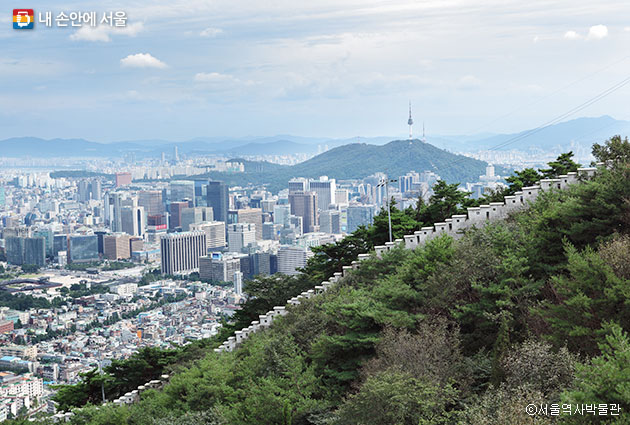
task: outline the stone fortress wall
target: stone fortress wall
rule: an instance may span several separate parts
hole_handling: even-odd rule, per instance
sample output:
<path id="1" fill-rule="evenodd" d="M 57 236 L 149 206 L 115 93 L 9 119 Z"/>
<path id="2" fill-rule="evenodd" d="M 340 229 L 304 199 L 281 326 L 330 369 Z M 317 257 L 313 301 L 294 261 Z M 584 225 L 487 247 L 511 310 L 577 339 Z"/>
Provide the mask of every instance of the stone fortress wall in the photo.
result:
<path id="1" fill-rule="evenodd" d="M 526 208 L 536 199 L 541 192 L 556 189 L 562 190 L 584 179 L 592 178 L 595 174 L 598 168 L 579 168 L 576 172 L 572 172 L 554 179 L 542 179 L 535 186 L 524 187 L 513 195 L 504 197 L 504 202 L 496 202 L 467 209 L 467 214 L 455 215 L 441 223 L 436 223 L 432 226 L 423 228 L 411 235 L 405 235 L 403 239 L 398 239 L 393 242 L 388 242 L 384 245 L 375 247 L 375 252 L 378 257 L 397 246 L 402 245 L 407 249 L 413 249 L 444 233 L 458 240 L 462 235 L 462 230 L 473 227 L 479 227 L 488 222 L 504 219 L 512 212 Z M 348 266 L 343 266 L 342 272 L 334 273 L 333 277 L 312 289 L 288 300 L 286 306 L 277 306 L 242 330 L 238 331 L 214 351 L 220 353 L 233 351 L 252 334 L 262 329 L 270 327 L 275 318 L 289 314 L 285 307 L 300 304 L 301 300 L 310 298 L 316 294 L 324 292 L 352 270 L 359 267 L 360 262 L 370 257 L 370 254 L 359 254 L 358 260 L 354 261 Z"/>

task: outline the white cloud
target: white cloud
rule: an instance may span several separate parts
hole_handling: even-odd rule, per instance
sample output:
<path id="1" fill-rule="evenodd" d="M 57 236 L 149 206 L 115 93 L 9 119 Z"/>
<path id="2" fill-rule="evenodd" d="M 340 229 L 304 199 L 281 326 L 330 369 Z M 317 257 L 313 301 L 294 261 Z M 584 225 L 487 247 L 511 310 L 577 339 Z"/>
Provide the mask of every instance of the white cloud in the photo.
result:
<path id="1" fill-rule="evenodd" d="M 582 37 L 576 32 L 571 30 L 569 31 L 567 31 L 564 35 L 564 39 L 569 40 L 576 40 Z"/>
<path id="2" fill-rule="evenodd" d="M 626 32 L 630 32 L 630 26 L 628 26 L 624 28 L 625 33 Z"/>
<path id="3" fill-rule="evenodd" d="M 121 60 L 121 66 L 126 67 L 151 68 L 166 68 L 167 66 L 165 63 L 154 57 L 148 53 L 139 53 L 137 54 L 129 55 Z"/>
<path id="4" fill-rule="evenodd" d="M 590 28 L 587 37 L 588 40 L 599 40 L 605 38 L 608 34 L 608 30 L 606 26 L 604 25 L 595 25 Z"/>
<path id="5" fill-rule="evenodd" d="M 136 22 L 123 27 L 113 27 L 105 25 L 101 25 L 96 27 L 90 27 L 88 26 L 82 27 L 74 33 L 70 35 L 70 39 L 76 41 L 83 41 L 106 42 L 112 41 L 110 36 L 114 34 L 134 37 L 145 28 L 142 22 Z"/>
<path id="6" fill-rule="evenodd" d="M 213 38 L 218 36 L 223 33 L 223 30 L 219 28 L 213 28 L 209 27 L 211 28 L 207 28 L 200 32 L 200 36 L 205 37 Z"/>

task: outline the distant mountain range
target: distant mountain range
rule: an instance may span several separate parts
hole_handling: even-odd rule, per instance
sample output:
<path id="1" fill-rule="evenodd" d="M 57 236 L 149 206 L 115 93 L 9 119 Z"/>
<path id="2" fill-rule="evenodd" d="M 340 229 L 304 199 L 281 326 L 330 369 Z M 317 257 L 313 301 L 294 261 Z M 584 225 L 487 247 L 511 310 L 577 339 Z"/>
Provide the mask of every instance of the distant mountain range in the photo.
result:
<path id="1" fill-rule="evenodd" d="M 174 142 L 156 139 L 152 140 L 122 141 L 107 143 L 100 143 L 79 139 L 54 139 L 48 140 L 32 137 L 13 138 L 0 141 L 0 156 L 46 158 L 63 156 L 68 157 L 119 157 L 133 153 L 137 158 L 158 157 L 164 152 L 170 159 L 176 146 L 181 155 L 204 155 L 213 154 L 227 157 L 242 156 L 295 154 L 314 154 L 321 151 L 324 147 L 333 148 L 359 142 L 374 145 L 384 145 L 397 137 L 350 138 L 346 139 L 314 138 L 284 135 L 269 137 L 222 138 L 218 137 L 199 138 L 180 142 Z M 608 116 L 593 118 L 580 118 L 547 127 L 534 133 L 530 130 L 512 134 L 488 134 L 451 136 L 429 135 L 426 140 L 435 146 L 454 152 L 472 152 L 480 150 L 493 149 L 503 145 L 500 149 L 562 151 L 572 148 L 590 149 L 593 142 L 602 141 L 616 134 L 626 135 L 630 133 L 630 122 L 618 120 Z"/>
<path id="2" fill-rule="evenodd" d="M 580 148 L 589 150 L 594 142 L 602 142 L 614 135 L 619 134 L 623 136 L 630 135 L 630 122 L 615 119 L 609 116 L 602 116 L 595 118 L 580 118 L 549 126 L 539 130 L 533 129 L 511 134 L 489 134 L 474 136 L 444 136 L 428 137 L 429 142 L 441 148 L 459 152 L 468 152 L 488 149 L 529 151 L 534 150 L 557 151 L 565 151 L 576 148 Z"/>

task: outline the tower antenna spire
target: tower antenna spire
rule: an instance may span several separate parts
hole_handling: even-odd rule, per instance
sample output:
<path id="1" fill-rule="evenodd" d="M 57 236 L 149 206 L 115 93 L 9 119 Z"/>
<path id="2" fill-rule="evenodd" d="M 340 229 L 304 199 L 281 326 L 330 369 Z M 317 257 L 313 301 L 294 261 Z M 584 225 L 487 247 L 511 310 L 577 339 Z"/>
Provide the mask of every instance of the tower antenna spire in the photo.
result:
<path id="1" fill-rule="evenodd" d="M 422 140 L 422 142 L 426 142 L 425 131 L 425 124 L 423 120 Z"/>
<path id="2" fill-rule="evenodd" d="M 410 140 L 413 138 L 412 131 L 413 125 L 412 112 L 411 105 L 411 101 L 409 101 L 409 116 L 408 120 L 409 130 L 409 138 Z"/>

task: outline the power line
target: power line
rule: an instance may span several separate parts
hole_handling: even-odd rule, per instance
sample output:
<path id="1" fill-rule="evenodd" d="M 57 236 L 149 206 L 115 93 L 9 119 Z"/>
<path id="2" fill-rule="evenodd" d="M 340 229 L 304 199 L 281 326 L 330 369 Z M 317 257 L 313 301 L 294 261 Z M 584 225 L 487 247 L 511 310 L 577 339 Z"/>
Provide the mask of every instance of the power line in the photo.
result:
<path id="1" fill-rule="evenodd" d="M 488 149 L 491 151 L 500 149 L 527 138 L 544 130 L 549 127 L 562 121 L 574 114 L 581 111 L 594 104 L 630 83 L 630 77 L 628 77 L 617 83 L 588 100 L 564 113 L 541 125 L 533 129 L 526 131 L 515 136 Z M 454 164 L 463 161 L 463 158 L 452 163 Z"/>
<path id="2" fill-rule="evenodd" d="M 564 120 L 570 116 L 596 103 L 602 99 L 617 91 L 629 83 L 630 83 L 630 76 L 620 82 L 610 87 L 592 98 L 572 109 L 562 114 L 534 129 L 525 132 L 511 138 L 489 149 L 490 150 L 497 150 L 521 140 L 522 140 L 545 129 L 550 126 L 558 123 Z"/>
<path id="3" fill-rule="evenodd" d="M 630 54 L 616 61 L 615 61 L 596 71 L 571 82 L 566 85 L 531 102 L 518 107 L 503 115 L 498 117 L 473 131 L 472 134 L 476 133 L 505 118 L 510 116 L 519 111 L 526 108 L 537 104 L 567 89 L 600 73 L 630 58 Z"/>

